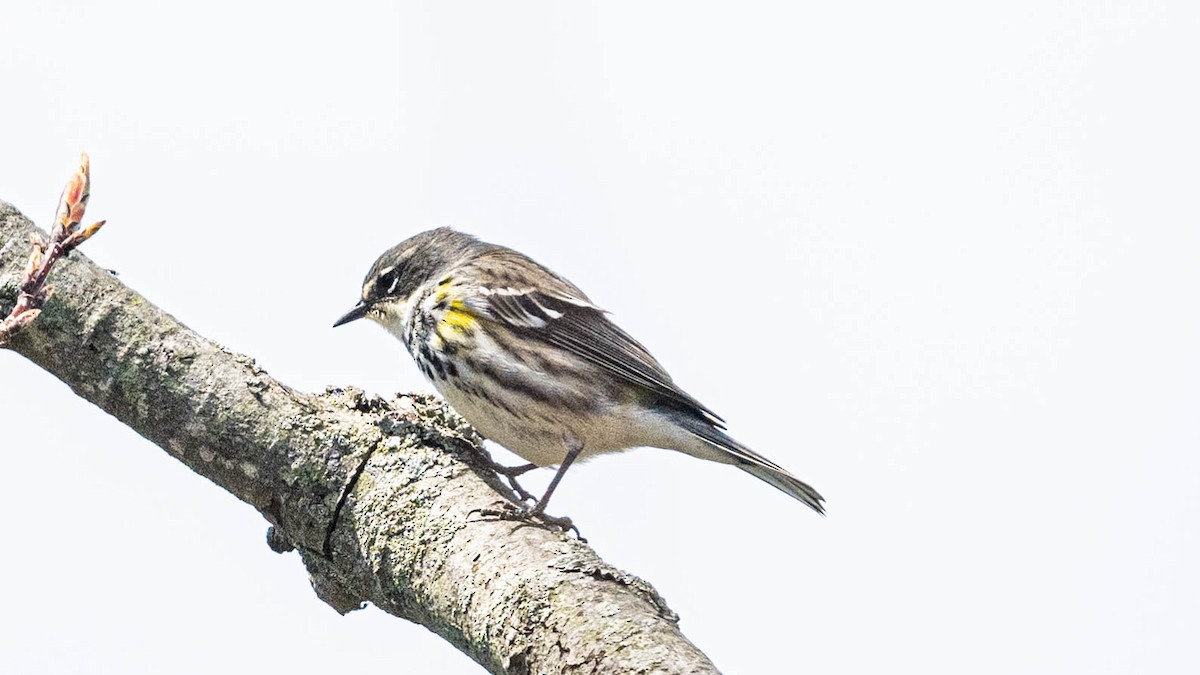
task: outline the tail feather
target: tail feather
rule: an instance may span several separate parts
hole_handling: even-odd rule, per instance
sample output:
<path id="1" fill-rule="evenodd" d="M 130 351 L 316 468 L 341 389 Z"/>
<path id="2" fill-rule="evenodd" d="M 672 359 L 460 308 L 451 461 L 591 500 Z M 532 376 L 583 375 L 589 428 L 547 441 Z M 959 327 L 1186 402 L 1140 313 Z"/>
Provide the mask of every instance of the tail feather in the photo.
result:
<path id="1" fill-rule="evenodd" d="M 702 458 L 732 464 L 807 505 L 819 514 L 825 515 L 824 498 L 812 487 L 795 477 L 782 467 L 731 438 L 721 430 L 703 420 L 689 419 L 681 425 L 693 436 L 703 442 L 705 451 L 688 453 Z"/>
<path id="2" fill-rule="evenodd" d="M 788 472 L 756 464 L 745 464 L 739 463 L 738 467 L 745 471 L 804 503 L 819 514 L 825 515 L 822 496 L 813 488 L 793 476 Z"/>

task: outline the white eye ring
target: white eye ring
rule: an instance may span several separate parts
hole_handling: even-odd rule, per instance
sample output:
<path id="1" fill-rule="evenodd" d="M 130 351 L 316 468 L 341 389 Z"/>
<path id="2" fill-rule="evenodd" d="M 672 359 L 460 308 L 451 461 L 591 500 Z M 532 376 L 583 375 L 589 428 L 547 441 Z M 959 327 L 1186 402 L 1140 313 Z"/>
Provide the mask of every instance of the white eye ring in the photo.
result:
<path id="1" fill-rule="evenodd" d="M 381 270 L 376 277 L 379 281 L 384 280 L 387 276 L 392 274 L 396 270 L 395 265 Z M 399 275 L 393 276 L 390 284 L 386 292 L 387 295 L 393 294 L 399 282 Z"/>

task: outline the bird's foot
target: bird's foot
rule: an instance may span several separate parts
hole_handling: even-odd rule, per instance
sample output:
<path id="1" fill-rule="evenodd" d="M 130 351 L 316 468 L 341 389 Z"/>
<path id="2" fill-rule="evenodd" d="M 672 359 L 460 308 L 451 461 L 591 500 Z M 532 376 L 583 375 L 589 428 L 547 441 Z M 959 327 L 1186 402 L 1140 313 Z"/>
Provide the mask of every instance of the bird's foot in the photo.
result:
<path id="1" fill-rule="evenodd" d="M 532 507 L 504 502 L 502 508 L 487 508 L 475 509 L 470 513 L 476 513 L 484 517 L 504 521 L 510 521 L 546 525 L 557 528 L 564 533 L 574 532 L 577 539 L 581 542 L 586 543 L 587 539 L 583 537 L 580 531 L 569 517 L 562 517 L 552 516 Z"/>

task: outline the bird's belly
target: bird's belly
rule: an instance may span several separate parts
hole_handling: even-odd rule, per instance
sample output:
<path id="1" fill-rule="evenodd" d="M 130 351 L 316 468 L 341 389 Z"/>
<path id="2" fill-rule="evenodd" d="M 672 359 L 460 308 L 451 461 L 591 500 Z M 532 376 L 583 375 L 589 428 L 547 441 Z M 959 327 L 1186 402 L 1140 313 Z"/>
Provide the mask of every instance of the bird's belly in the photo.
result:
<path id="1" fill-rule="evenodd" d="M 448 403 L 484 437 L 503 446 L 528 461 L 540 466 L 555 465 L 562 461 L 566 453 L 567 426 L 548 417 L 548 411 L 537 410 L 542 406 L 533 402 L 516 397 L 509 397 L 501 404 L 494 403 L 473 392 L 469 393 L 455 387 L 443 385 L 438 389 Z"/>
<path id="2" fill-rule="evenodd" d="M 640 446 L 671 447 L 663 442 L 659 421 L 648 416 L 641 409 L 617 404 L 603 406 L 603 410 L 574 411 L 562 408 L 549 409 L 543 402 L 524 396 L 509 394 L 500 402 L 455 387 L 446 382 L 435 384 L 448 403 L 484 437 L 503 446 L 524 459 L 539 466 L 558 465 L 565 457 L 570 438 L 583 445 L 579 461 L 598 454 L 617 452 Z"/>

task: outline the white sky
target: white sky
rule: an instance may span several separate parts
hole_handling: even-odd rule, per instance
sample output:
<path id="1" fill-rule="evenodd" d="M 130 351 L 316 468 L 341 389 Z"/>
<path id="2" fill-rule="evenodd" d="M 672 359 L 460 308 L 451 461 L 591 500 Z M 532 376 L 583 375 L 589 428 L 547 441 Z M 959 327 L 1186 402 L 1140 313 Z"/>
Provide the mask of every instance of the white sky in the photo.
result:
<path id="1" fill-rule="evenodd" d="M 282 381 L 307 390 L 348 383 L 381 393 L 428 389 L 398 343 L 373 325 L 328 328 L 355 300 L 363 273 L 381 250 L 422 229 L 447 224 L 525 251 L 572 279 L 656 353 L 681 385 L 727 418 L 734 435 L 815 485 L 829 500 L 825 520 L 741 472 L 652 449 L 598 460 L 572 470 L 554 499 L 554 512 L 572 515 L 605 559 L 652 581 L 682 616 L 682 629 L 728 673 L 1193 673 L 1200 669 L 1200 454 L 1200 317 L 1196 305 L 1200 258 L 1199 5 L 1193 2 L 1034 2 L 991 3 L 559 3 L 224 3 L 6 3 L 0 18 L 0 196 L 44 224 L 79 150 L 91 153 L 94 185 L 90 215 L 110 222 L 85 253 L 195 329 L 255 358 Z M 477 666 L 426 630 L 370 609 L 341 619 L 313 596 L 298 558 L 269 552 L 261 518 L 12 353 L 0 353 L 4 548 L 0 563 L 0 668 L 11 673 L 385 672 L 477 673 Z"/>

